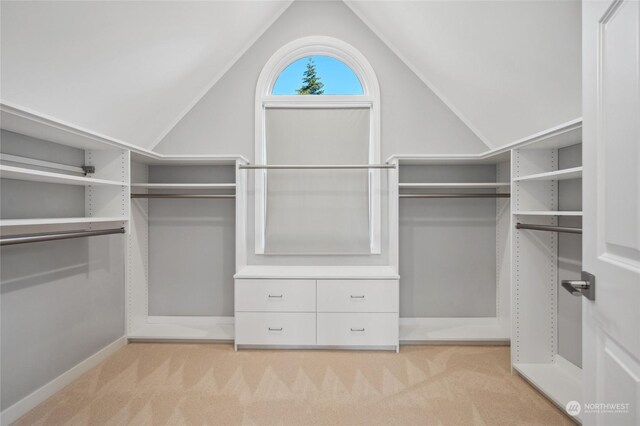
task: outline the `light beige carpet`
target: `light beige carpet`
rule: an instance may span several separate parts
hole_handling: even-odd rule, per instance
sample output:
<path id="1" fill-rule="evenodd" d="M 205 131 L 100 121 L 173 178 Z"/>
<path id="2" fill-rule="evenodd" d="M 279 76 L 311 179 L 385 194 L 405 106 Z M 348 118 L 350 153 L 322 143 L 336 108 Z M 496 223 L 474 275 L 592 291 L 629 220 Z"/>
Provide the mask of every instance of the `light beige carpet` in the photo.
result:
<path id="1" fill-rule="evenodd" d="M 509 347 L 449 346 L 403 346 L 400 353 L 341 351 L 268 351 L 246 350 L 234 352 L 230 344 L 164 344 L 138 343 L 130 344 L 20 419 L 18 425 L 233 425 L 238 424 L 255 425 L 342 425 L 573 425 L 566 416 L 519 377 L 510 374 Z"/>

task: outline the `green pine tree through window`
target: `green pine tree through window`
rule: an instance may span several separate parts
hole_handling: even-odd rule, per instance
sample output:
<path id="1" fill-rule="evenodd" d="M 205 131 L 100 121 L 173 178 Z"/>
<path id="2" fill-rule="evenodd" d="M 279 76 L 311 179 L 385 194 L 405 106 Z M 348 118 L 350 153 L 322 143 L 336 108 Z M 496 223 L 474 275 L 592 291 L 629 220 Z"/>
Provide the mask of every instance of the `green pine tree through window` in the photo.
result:
<path id="1" fill-rule="evenodd" d="M 303 85 L 296 91 L 300 95 L 320 95 L 324 93 L 323 89 L 324 85 L 320 80 L 321 79 L 317 75 L 315 64 L 312 58 L 309 58 L 305 72 L 303 74 L 303 80 L 302 78 Z"/>

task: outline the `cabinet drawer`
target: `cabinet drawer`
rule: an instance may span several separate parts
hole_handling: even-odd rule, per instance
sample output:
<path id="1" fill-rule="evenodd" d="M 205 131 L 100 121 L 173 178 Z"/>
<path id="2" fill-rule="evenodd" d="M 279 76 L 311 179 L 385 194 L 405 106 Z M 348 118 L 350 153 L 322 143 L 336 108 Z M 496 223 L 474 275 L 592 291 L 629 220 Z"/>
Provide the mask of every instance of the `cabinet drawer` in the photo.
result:
<path id="1" fill-rule="evenodd" d="M 317 306 L 318 312 L 399 312 L 398 301 L 398 280 L 319 280 L 317 284 Z"/>
<path id="2" fill-rule="evenodd" d="M 316 341 L 316 313 L 264 313 L 242 312 L 235 315 L 235 328 L 236 334 L 235 339 L 237 344 L 272 345 L 315 345 Z"/>
<path id="3" fill-rule="evenodd" d="M 379 313 L 375 314 L 361 313 L 318 313 L 317 318 L 317 345 L 338 346 L 385 346 L 398 344 L 398 313 Z"/>
<path id="4" fill-rule="evenodd" d="M 287 280 L 239 279 L 235 281 L 235 301 L 236 311 L 263 312 L 315 312 L 316 308 L 316 287 L 315 280 Z"/>

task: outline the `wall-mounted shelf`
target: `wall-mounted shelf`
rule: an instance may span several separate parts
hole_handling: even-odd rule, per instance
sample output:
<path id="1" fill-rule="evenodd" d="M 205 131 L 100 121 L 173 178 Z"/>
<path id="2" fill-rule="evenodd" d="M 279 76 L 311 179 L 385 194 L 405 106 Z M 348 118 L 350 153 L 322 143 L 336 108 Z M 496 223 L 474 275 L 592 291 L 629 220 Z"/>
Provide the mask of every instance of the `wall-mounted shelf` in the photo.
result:
<path id="1" fill-rule="evenodd" d="M 81 176 L 76 176 L 59 173 L 49 172 L 5 165 L 0 165 L 0 178 L 9 179 L 59 184 L 82 186 L 126 186 L 126 183 L 109 180 L 92 178 Z"/>
<path id="2" fill-rule="evenodd" d="M 130 187 L 134 188 L 157 189 L 236 189 L 236 183 L 132 183 Z"/>
<path id="3" fill-rule="evenodd" d="M 441 188 L 454 189 L 458 188 L 462 189 L 475 188 L 497 188 L 510 187 L 510 183 L 496 182 L 487 182 L 483 183 L 399 183 L 399 188 Z"/>
<path id="4" fill-rule="evenodd" d="M 580 219 L 583 215 L 579 180 L 582 176 L 581 156 L 581 127 L 576 127 L 568 131 L 552 134 L 512 151 L 512 205 L 513 209 L 511 245 L 514 260 L 511 264 L 512 272 L 511 304 L 512 324 L 511 357 L 513 370 L 564 411 L 569 401 L 581 401 L 583 388 L 581 364 L 581 301 L 565 292 L 560 285 L 563 279 L 579 279 L 581 267 L 581 228 Z M 560 236 L 559 232 L 577 235 L 570 238 Z"/>
<path id="5" fill-rule="evenodd" d="M 542 216 L 569 216 L 580 217 L 583 215 L 582 211 L 516 211 L 512 214 L 517 215 Z"/>
<path id="6" fill-rule="evenodd" d="M 0 220 L 0 227 L 26 226 L 43 225 L 53 225 L 76 224 L 101 223 L 110 222 L 124 222 L 128 221 L 128 217 L 73 217 L 71 218 L 46 218 L 24 219 L 6 219 Z"/>
<path id="7" fill-rule="evenodd" d="M 514 181 L 518 182 L 527 181 L 544 181 L 559 180 L 578 179 L 582 177 L 582 173 L 583 167 L 576 167 L 572 168 L 536 174 L 514 178 Z"/>

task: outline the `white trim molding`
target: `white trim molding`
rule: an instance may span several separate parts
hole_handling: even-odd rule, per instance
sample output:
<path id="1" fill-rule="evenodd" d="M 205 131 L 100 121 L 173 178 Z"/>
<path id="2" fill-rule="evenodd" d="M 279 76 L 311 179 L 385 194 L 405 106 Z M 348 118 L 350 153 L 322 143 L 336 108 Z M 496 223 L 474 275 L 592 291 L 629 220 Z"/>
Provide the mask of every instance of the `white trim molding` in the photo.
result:
<path id="1" fill-rule="evenodd" d="M 266 149 L 265 112 L 267 108 L 370 108 L 370 137 L 369 164 L 379 164 L 381 155 L 380 128 L 380 90 L 377 77 L 369 61 L 355 48 L 342 40 L 325 36 L 309 36 L 292 41 L 275 52 L 262 69 L 256 86 L 255 103 L 255 164 L 267 164 Z M 302 58 L 315 55 L 333 57 L 351 68 L 359 80 L 363 90 L 363 95 L 333 95 L 329 96 L 303 95 L 286 96 L 272 95 L 272 90 L 278 77 L 284 69 L 292 63 Z M 370 189 L 370 204 L 369 213 L 371 254 L 381 254 L 381 199 L 380 195 L 381 185 L 381 171 L 371 169 L 369 173 Z M 255 254 L 264 254 L 265 246 L 266 182 L 266 170 L 255 171 Z"/>
<path id="2" fill-rule="evenodd" d="M 512 142 L 498 148 L 486 150 L 485 152 L 474 154 L 395 154 L 389 157 L 385 162 L 390 163 L 395 161 L 404 162 L 409 162 L 414 161 L 418 163 L 434 161 L 439 162 L 453 162 L 480 161 L 485 160 L 492 162 L 500 159 L 499 156 L 503 154 L 507 154 L 513 149 L 524 147 L 528 145 L 537 144 L 547 140 L 553 140 L 552 144 L 565 146 L 580 143 L 582 139 L 581 133 L 582 127 L 582 117 L 577 118 Z"/>

